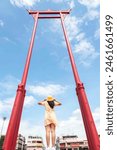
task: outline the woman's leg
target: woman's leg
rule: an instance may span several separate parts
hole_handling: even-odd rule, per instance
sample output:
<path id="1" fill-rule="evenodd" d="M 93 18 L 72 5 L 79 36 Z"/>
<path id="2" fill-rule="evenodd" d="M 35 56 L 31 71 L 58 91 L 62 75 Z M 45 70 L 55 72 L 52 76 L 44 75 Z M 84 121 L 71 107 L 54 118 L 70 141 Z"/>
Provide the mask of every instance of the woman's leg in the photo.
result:
<path id="1" fill-rule="evenodd" d="M 48 126 L 45 126 L 46 132 L 46 139 L 47 147 L 51 146 L 50 145 L 50 133 L 51 129 L 50 131 L 50 125 L 46 125 Z"/>
<path id="2" fill-rule="evenodd" d="M 51 137 L 52 143 L 52 147 L 55 147 L 55 142 L 56 138 L 55 129 L 57 127 L 53 124 L 50 125 L 51 129 Z"/>

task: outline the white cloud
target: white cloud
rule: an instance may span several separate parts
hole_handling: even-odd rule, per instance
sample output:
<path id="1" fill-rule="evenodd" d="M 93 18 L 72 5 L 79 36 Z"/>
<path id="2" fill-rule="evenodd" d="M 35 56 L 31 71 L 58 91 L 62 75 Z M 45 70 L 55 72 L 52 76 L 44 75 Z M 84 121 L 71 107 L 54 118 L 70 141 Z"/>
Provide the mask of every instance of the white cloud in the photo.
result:
<path id="1" fill-rule="evenodd" d="M 10 97 L 13 96 L 16 91 L 17 87 L 17 86 L 20 81 L 14 77 L 10 75 L 8 76 L 7 76 L 2 80 L 0 82 L 0 86 L 1 92 L 0 93 L 0 97 L 6 97 L 10 95 Z"/>
<path id="2" fill-rule="evenodd" d="M 52 2 L 57 3 L 61 3 L 65 0 L 52 0 Z M 51 0 L 46 0 L 49 1 Z"/>
<path id="3" fill-rule="evenodd" d="M 50 29 L 53 33 L 54 32 L 60 33 L 61 29 L 60 31 L 61 27 L 61 23 L 60 20 L 53 20 L 55 21 L 51 21 Z"/>
<path id="4" fill-rule="evenodd" d="M 81 19 L 82 23 L 86 22 L 87 24 L 88 20 L 93 20 L 99 18 L 99 12 L 98 7 L 99 9 L 98 5 L 99 7 L 100 1 L 98 0 L 78 0 L 79 3 L 85 6 L 86 6 L 87 10 L 87 11 L 83 16 Z"/>
<path id="5" fill-rule="evenodd" d="M 9 42 L 16 45 L 16 43 L 12 40 L 7 37 L 2 37 L 3 40 L 7 42 Z"/>
<path id="6" fill-rule="evenodd" d="M 70 41 L 74 40 L 74 39 L 78 34 L 80 30 L 78 24 L 79 22 L 77 17 L 75 16 L 67 16 L 65 20 L 66 29 L 68 34 L 69 40 L 70 38 Z"/>
<path id="7" fill-rule="evenodd" d="M 20 128 L 19 129 L 19 133 L 26 137 L 26 142 L 28 138 L 28 136 L 32 135 L 30 136 L 39 136 L 43 138 L 43 141 L 46 147 L 46 143 L 45 130 L 44 124 L 37 121 L 38 122 L 32 123 L 30 121 L 26 120 L 21 120 Z"/>
<path id="8" fill-rule="evenodd" d="M 90 61 L 82 60 L 80 62 L 79 60 L 79 65 L 81 65 L 87 68 L 91 66 L 91 62 Z"/>
<path id="9" fill-rule="evenodd" d="M 68 1 L 69 8 L 71 9 L 75 7 L 75 5 L 74 0 L 70 0 L 72 1 Z"/>
<path id="10" fill-rule="evenodd" d="M 29 107 L 33 106 L 36 102 L 36 99 L 32 96 L 26 96 L 25 99 L 24 103 L 24 107 Z"/>
<path id="11" fill-rule="evenodd" d="M 51 1 L 55 3 L 63 3 L 64 5 L 68 5 L 70 9 L 74 8 L 75 6 L 74 0 L 69 0 L 71 1 L 67 0 L 65 1 L 63 0 L 51 0 Z M 50 1 L 50 0 L 46 0 L 46 1 Z"/>
<path id="12" fill-rule="evenodd" d="M 7 112 L 7 113 L 11 110 L 13 103 L 14 99 L 14 95 L 16 92 L 17 85 L 19 81 L 19 80 L 15 78 L 12 76 L 6 76 L 5 78 L 0 81 L 0 90 L 1 88 L 0 93 L 0 113 L 2 113 Z"/>
<path id="13" fill-rule="evenodd" d="M 20 133 L 25 136 L 28 137 L 29 135 L 36 136 L 42 136 L 44 139 L 45 133 L 45 129 L 43 124 L 40 125 L 39 123 L 35 123 L 35 124 L 29 122 L 31 121 L 26 120 L 22 120 L 21 123 L 20 127 L 19 132 Z"/>
<path id="14" fill-rule="evenodd" d="M 95 9 L 90 9 L 86 12 L 88 13 L 85 13 L 81 19 L 82 23 L 86 23 L 84 24 L 88 23 L 89 20 L 91 20 L 91 21 L 95 19 L 99 18 L 99 11 Z"/>
<path id="15" fill-rule="evenodd" d="M 100 37 L 100 29 L 97 29 L 95 32 L 94 37 L 97 39 L 101 38 Z"/>
<path id="16" fill-rule="evenodd" d="M 74 110 L 70 117 L 65 120 L 59 122 L 59 125 L 57 133 L 59 136 L 66 135 L 75 134 L 73 135 L 78 135 L 78 137 L 82 139 L 86 138 L 85 131 L 82 118 L 80 109 L 75 109 L 77 110 Z M 92 114 L 94 118 L 95 123 L 97 128 L 98 133 L 100 133 L 100 113 L 99 108 L 96 108 Z"/>
<path id="17" fill-rule="evenodd" d="M 79 3 L 89 8 L 97 8 L 99 5 L 100 1 L 98 0 L 78 0 Z"/>
<path id="18" fill-rule="evenodd" d="M 78 109 L 74 111 L 73 112 L 70 117 L 66 119 L 59 122 L 58 130 L 57 133 L 59 136 L 66 135 L 72 135 L 70 134 L 75 135 L 73 134 L 77 135 L 78 135 L 79 138 L 83 138 L 87 137 L 85 135 L 83 124 L 81 115 L 80 110 L 81 109 Z"/>
<path id="19" fill-rule="evenodd" d="M 65 21 L 65 25 L 69 39 L 70 41 L 74 40 L 74 39 L 78 34 L 80 30 L 79 25 L 80 24 L 79 19 L 75 16 L 68 15 L 67 17 L 66 15 Z M 56 32 L 62 34 L 63 36 L 63 31 L 61 29 L 61 24 L 60 20 L 56 20 L 53 22 L 52 23 L 50 28 L 52 32 Z"/>
<path id="20" fill-rule="evenodd" d="M 19 80 L 15 78 L 12 76 L 8 76 L 6 77 L 1 81 L 0 82 L 0 90 L 1 88 L 0 97 L 0 113 L 7 112 L 5 113 L 9 113 L 11 110 L 12 109 L 16 94 L 17 87 Z M 28 95 L 25 96 L 24 107 L 29 107 L 33 106 L 36 102 L 36 100 L 32 94 L 34 94 L 40 96 L 45 96 L 52 95 L 54 96 L 58 94 L 64 93 L 65 91 L 65 90 L 69 87 L 58 84 L 46 84 L 44 83 L 40 85 L 30 85 L 26 87 L 28 87 L 27 91 Z"/>
<path id="21" fill-rule="evenodd" d="M 100 108 L 98 107 L 94 110 L 93 115 L 94 119 L 95 117 L 95 121 L 99 121 L 100 119 Z"/>
<path id="22" fill-rule="evenodd" d="M 91 56 L 95 51 L 95 47 L 94 49 L 93 45 L 90 45 L 92 44 L 85 39 L 84 39 L 79 42 L 79 43 L 75 45 L 75 51 L 73 52 L 78 53 L 83 55 L 81 56 L 85 59 L 89 56 Z"/>
<path id="23" fill-rule="evenodd" d="M 76 38 L 77 42 L 74 46 L 74 53 L 78 53 L 78 54 L 80 57 L 79 64 L 81 64 L 85 66 L 86 67 L 90 66 L 91 61 L 98 57 L 99 55 L 99 54 L 95 49 L 95 47 L 90 43 L 92 42 L 88 42 L 90 41 L 85 37 L 85 33 L 83 33 L 81 32 Z"/>
<path id="24" fill-rule="evenodd" d="M 0 112 L 3 113 L 4 112 L 9 113 L 11 110 L 13 106 L 14 98 L 15 97 L 9 97 L 11 98 L 7 98 L 4 100 L 0 100 Z"/>
<path id="25" fill-rule="evenodd" d="M 82 40 L 83 38 L 84 40 L 85 34 L 86 33 L 82 32 L 80 33 L 76 36 L 76 39 L 78 42 Z"/>
<path id="26" fill-rule="evenodd" d="M 99 11 L 97 10 L 92 9 L 87 13 L 87 17 L 89 17 L 89 20 L 93 20 L 99 17 Z"/>
<path id="27" fill-rule="evenodd" d="M 31 7 L 35 5 L 36 3 L 40 1 L 41 0 L 10 0 L 11 4 L 18 7 L 23 7 L 24 6 Z"/>
<path id="28" fill-rule="evenodd" d="M 19 133 L 26 137 L 26 140 L 29 135 L 34 136 L 42 136 L 44 140 L 44 144 L 45 142 L 45 129 L 43 125 L 43 124 L 38 123 L 38 120 L 36 124 L 35 122 L 35 124 L 27 120 L 21 120 L 19 131 Z M 9 122 L 9 120 L 7 117 L 6 120 L 4 122 L 3 130 L 2 131 L 2 135 L 5 135 L 6 133 Z M 1 117 L 4 117 L 0 115 L 0 130 L 2 128 L 3 122 L 3 118 Z"/>
<path id="29" fill-rule="evenodd" d="M 88 14 L 86 14 L 83 16 L 84 17 L 79 19 L 75 16 L 67 16 L 65 19 L 65 24 L 69 39 L 70 39 L 71 43 L 74 42 L 73 45 L 74 49 L 74 53 L 78 53 L 80 57 L 79 64 L 81 64 L 86 67 L 90 66 L 90 65 L 95 58 L 98 58 L 96 57 L 100 55 L 99 54 L 96 50 L 92 43 L 87 39 L 85 34 L 84 32 L 80 32 L 81 30 L 81 26 L 83 22 L 87 20 L 86 18 L 89 17 L 90 19 L 88 20 L 94 19 L 97 15 L 98 17 L 98 13 L 94 13 L 95 15 L 92 14 L 88 16 Z M 55 21 L 55 25 L 54 23 L 52 29 L 53 32 L 57 32 L 61 33 L 60 30 L 60 23 L 59 21 Z M 91 10 L 90 13 L 95 11 Z M 64 40 L 64 43 L 62 44 L 66 45 Z M 64 62 L 62 61 L 61 61 L 62 63 Z"/>
<path id="30" fill-rule="evenodd" d="M 0 19 L 0 26 L 3 27 L 4 26 L 4 22 Z"/>
<path id="31" fill-rule="evenodd" d="M 67 118 L 58 122 L 57 130 L 57 134 L 56 134 L 57 136 L 68 135 L 79 135 L 77 136 L 81 139 L 85 139 L 86 138 L 84 126 L 81 114 L 81 110 L 79 109 L 77 109 L 72 112 L 72 114 L 68 117 L 70 118 Z M 33 136 L 37 135 L 42 136 L 44 140 L 44 144 L 45 142 L 45 131 L 44 124 L 39 122 L 35 123 L 31 123 L 31 122 L 25 119 L 26 120 L 21 120 L 21 126 L 20 124 L 19 134 L 20 132 L 23 136 L 28 137 L 30 135 L 35 135 Z M 92 113 L 95 123 L 98 133 L 100 133 L 100 111 L 98 106 Z M 5 122 L 5 124 L 4 128 L 3 133 L 5 133 L 8 125 L 8 120 L 9 122 L 8 118 Z M 2 118 L 0 116 L 0 128 L 3 122 Z"/>
<path id="32" fill-rule="evenodd" d="M 77 0 L 79 3 L 87 7 L 88 8 L 97 8 L 99 5 L 100 1 L 98 0 Z M 71 7 L 70 8 L 76 7 L 75 6 L 75 0 L 70 0 L 72 1 L 67 0 L 64 2 L 64 0 L 52 0 L 52 2 L 57 3 L 63 3 L 63 2 L 67 4 Z M 46 0 L 48 1 L 50 0 Z"/>
<path id="33" fill-rule="evenodd" d="M 79 26 L 78 25 L 79 21 L 77 17 L 75 16 L 67 16 L 65 19 L 65 25 L 70 42 L 71 41 L 76 37 L 79 32 Z M 62 35 L 64 34 L 59 31 L 63 31 L 61 29 L 61 24 L 60 20 L 55 20 L 54 23 L 52 22 L 51 30 L 54 32 L 57 32 L 62 34 Z"/>
<path id="34" fill-rule="evenodd" d="M 57 133 L 56 136 L 69 135 L 71 134 L 78 135 L 78 136 L 80 139 L 84 139 L 86 138 L 84 126 L 82 118 L 80 109 L 77 109 L 72 112 L 72 114 L 68 117 L 70 118 L 67 118 L 58 122 L 57 131 L 56 129 Z M 28 121 L 26 120 L 22 120 L 21 123 L 19 132 L 25 136 L 27 137 L 29 135 L 39 135 L 43 137 L 44 141 L 44 142 L 46 145 L 45 140 L 45 129 L 43 123 L 40 123 L 32 124 Z M 92 112 L 95 122 L 98 132 L 99 134 L 100 130 L 100 116 L 99 112 L 100 114 L 99 108 L 96 108 L 93 113 Z M 26 129 L 28 130 L 25 130 Z"/>
<path id="35" fill-rule="evenodd" d="M 79 135 L 77 136 L 81 139 L 85 139 L 86 138 L 84 126 L 82 118 L 80 109 L 77 109 L 73 111 L 71 115 L 67 118 L 58 122 L 57 130 L 57 134 L 56 134 L 57 136 L 68 135 Z M 26 136 L 33 135 L 39 135 L 43 137 L 45 143 L 45 129 L 43 123 L 38 123 L 32 124 L 30 121 L 26 120 L 22 120 L 21 123 L 20 127 L 19 132 L 20 133 L 25 136 L 28 137 Z M 94 119 L 95 123 L 98 133 L 100 133 L 100 113 L 99 108 L 96 108 L 92 114 Z M 6 122 L 6 126 L 8 123 L 9 122 Z M 1 120 L 0 120 L 1 123 L 3 121 Z"/>
<path id="36" fill-rule="evenodd" d="M 0 113 L 4 113 L 4 112 L 8 113 L 12 111 L 10 110 L 12 110 L 15 99 L 15 97 L 9 97 L 11 98 L 7 98 L 4 100 L 0 100 Z M 36 102 L 35 98 L 32 96 L 26 96 L 24 102 L 24 107 L 29 107 L 33 106 Z"/>
<path id="37" fill-rule="evenodd" d="M 41 85 L 31 85 L 28 87 L 28 91 L 33 94 L 40 96 L 48 97 L 46 96 L 50 95 L 54 95 L 53 96 L 63 93 L 64 93 L 67 88 L 67 86 L 63 86 L 59 84 L 43 84 Z"/>

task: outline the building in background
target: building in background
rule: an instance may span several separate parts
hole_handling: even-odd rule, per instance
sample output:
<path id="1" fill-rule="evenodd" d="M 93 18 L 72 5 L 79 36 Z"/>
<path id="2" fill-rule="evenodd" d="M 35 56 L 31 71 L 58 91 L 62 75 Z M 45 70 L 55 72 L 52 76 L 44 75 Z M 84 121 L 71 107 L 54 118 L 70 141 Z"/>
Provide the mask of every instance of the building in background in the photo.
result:
<path id="1" fill-rule="evenodd" d="M 19 134 L 17 138 L 16 146 L 16 150 L 26 150 L 26 142 L 25 137 L 20 134 Z"/>
<path id="2" fill-rule="evenodd" d="M 14 150 L 26 150 L 26 144 L 25 137 L 23 137 L 20 133 L 17 138 L 16 145 L 16 149 Z M 5 138 L 5 135 L 2 135 L 0 139 L 0 150 L 2 150 L 3 143 Z"/>
<path id="3" fill-rule="evenodd" d="M 36 136 L 28 136 L 27 143 L 27 150 L 42 150 L 44 147 L 43 141 L 42 137 Z"/>
<path id="4" fill-rule="evenodd" d="M 59 150 L 88 150 L 88 144 L 87 140 L 79 140 L 78 136 L 74 135 L 68 135 L 70 136 L 66 136 L 58 137 L 56 143 L 56 149 Z"/>
<path id="5" fill-rule="evenodd" d="M 88 141 L 86 140 L 80 140 L 79 143 L 79 150 L 89 150 L 88 145 Z"/>

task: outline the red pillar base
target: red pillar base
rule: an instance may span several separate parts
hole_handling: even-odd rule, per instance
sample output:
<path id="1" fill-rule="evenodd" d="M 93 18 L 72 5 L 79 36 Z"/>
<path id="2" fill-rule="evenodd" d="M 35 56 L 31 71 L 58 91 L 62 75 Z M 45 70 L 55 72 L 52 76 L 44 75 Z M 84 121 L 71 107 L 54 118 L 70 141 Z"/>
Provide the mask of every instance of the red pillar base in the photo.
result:
<path id="1" fill-rule="evenodd" d="M 18 86 L 15 102 L 12 110 L 12 112 L 9 124 L 6 135 L 4 143 L 2 149 L 5 150 L 15 150 L 16 143 L 18 131 L 21 117 L 22 111 L 24 100 L 26 90 L 24 89 L 24 85 L 20 84 Z"/>
<path id="2" fill-rule="evenodd" d="M 87 138 L 89 147 L 90 150 L 100 150 L 100 143 L 98 135 L 95 124 L 94 123 L 91 111 L 89 105 L 86 95 L 85 90 L 83 84 L 84 83 L 81 83 L 77 85 L 76 89 L 76 93 L 78 97 L 79 102 L 81 110 L 81 112 L 85 128 Z"/>

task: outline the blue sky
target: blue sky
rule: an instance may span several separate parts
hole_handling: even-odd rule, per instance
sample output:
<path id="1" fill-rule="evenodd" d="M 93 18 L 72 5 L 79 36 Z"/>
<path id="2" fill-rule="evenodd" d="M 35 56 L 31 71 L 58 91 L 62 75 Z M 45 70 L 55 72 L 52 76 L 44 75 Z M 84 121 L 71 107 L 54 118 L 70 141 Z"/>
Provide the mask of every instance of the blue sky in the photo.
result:
<path id="1" fill-rule="evenodd" d="M 0 1 L 0 129 L 2 122 L 2 117 L 7 116 L 3 132 L 5 134 L 8 123 L 14 98 L 16 94 L 17 86 L 21 80 L 27 52 L 34 22 L 32 16 L 29 15 L 25 9 L 36 10 L 45 10 L 49 9 L 56 10 L 65 10 L 72 8 L 71 14 L 66 17 L 65 22 L 66 27 L 75 59 L 81 81 L 84 83 L 85 88 L 89 102 L 96 124 L 99 133 L 99 117 L 100 97 L 99 88 L 100 76 L 100 51 L 99 22 L 99 1 L 97 0 L 33 0 L 8 0 L 4 1 Z M 53 95 L 57 99 L 62 102 L 62 106 L 57 108 L 56 111 L 59 123 L 57 133 L 57 135 L 76 134 L 81 138 L 85 138 L 85 134 L 77 98 L 75 91 L 75 84 L 64 39 L 62 30 L 60 20 L 39 20 L 33 51 L 27 83 L 26 87 L 27 91 L 25 100 L 20 129 L 20 133 L 26 136 L 29 135 L 35 135 L 44 136 L 45 133 L 43 125 L 44 115 L 44 108 L 37 105 L 38 101 L 43 99 L 49 95 Z"/>

